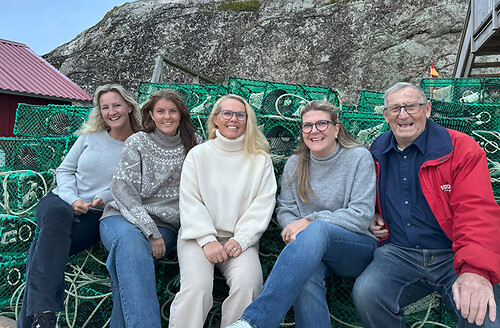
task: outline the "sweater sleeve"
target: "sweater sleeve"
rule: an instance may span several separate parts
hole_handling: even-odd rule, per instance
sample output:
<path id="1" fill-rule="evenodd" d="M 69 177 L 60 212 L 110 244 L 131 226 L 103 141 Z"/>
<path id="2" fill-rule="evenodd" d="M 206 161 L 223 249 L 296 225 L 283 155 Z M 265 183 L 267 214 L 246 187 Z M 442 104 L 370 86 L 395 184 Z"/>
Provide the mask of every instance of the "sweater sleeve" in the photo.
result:
<path id="1" fill-rule="evenodd" d="M 143 206 L 140 193 L 142 182 L 142 162 L 141 145 L 135 134 L 127 140 L 125 144 L 111 184 L 111 193 L 115 202 L 119 209 L 122 216 L 131 223 L 138 227 L 147 239 L 151 236 L 154 238 L 161 238 L 162 236 L 157 227 L 154 221 Z"/>
<path id="2" fill-rule="evenodd" d="M 312 221 L 317 221 L 317 220 L 329 222 L 346 229 L 354 232 L 363 233 L 367 232 L 374 214 L 376 195 L 376 178 L 373 160 L 368 152 L 363 152 L 363 155 L 359 157 L 356 163 L 352 162 L 352 169 L 355 170 L 350 195 L 346 195 L 349 199 L 346 207 L 335 210 L 322 210 L 316 211 L 306 217 Z"/>
<path id="3" fill-rule="evenodd" d="M 87 135 L 81 135 L 76 141 L 56 171 L 57 191 L 58 196 L 70 205 L 74 202 L 79 199 L 76 180 L 76 174 L 78 166 L 78 161 L 86 146 Z"/>
<path id="4" fill-rule="evenodd" d="M 270 157 L 266 155 L 266 161 L 258 191 L 251 204 L 237 222 L 235 228 L 235 233 L 233 238 L 241 245 L 243 251 L 257 243 L 262 235 L 268 227 L 275 205 L 275 197 L 277 189 L 273 166 Z"/>
<path id="5" fill-rule="evenodd" d="M 180 238 L 184 240 L 195 239 L 201 248 L 209 242 L 216 241 L 217 232 L 210 215 L 205 205 L 200 191 L 196 168 L 194 161 L 193 151 L 190 151 L 187 155 L 183 164 L 180 183 L 180 191 L 179 200 L 181 229 Z"/>
<path id="6" fill-rule="evenodd" d="M 294 188 L 296 188 L 296 184 L 293 183 L 293 174 L 296 165 L 296 161 L 289 159 L 286 164 L 280 180 L 281 186 L 281 190 L 277 198 L 276 214 L 278 222 L 283 229 L 289 224 L 301 218 L 294 192 Z"/>

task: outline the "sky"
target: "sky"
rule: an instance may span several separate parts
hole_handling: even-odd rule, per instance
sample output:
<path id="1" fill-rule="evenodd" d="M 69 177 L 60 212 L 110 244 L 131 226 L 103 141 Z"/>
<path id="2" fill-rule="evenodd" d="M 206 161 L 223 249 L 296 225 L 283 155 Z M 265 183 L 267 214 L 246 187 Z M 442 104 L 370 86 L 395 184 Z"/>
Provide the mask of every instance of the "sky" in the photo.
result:
<path id="1" fill-rule="evenodd" d="M 122 0 L 0 0 L 0 38 L 25 44 L 39 55 L 43 55 L 74 38 L 80 33 L 98 23 L 113 7 L 122 5 L 128 1 Z"/>

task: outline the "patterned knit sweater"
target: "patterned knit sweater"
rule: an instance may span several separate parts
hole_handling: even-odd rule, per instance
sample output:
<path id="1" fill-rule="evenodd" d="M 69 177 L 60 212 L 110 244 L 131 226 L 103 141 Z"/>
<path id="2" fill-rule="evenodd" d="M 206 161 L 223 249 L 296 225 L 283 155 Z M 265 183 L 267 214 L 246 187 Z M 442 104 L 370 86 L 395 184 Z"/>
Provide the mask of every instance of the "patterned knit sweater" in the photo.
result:
<path id="1" fill-rule="evenodd" d="M 161 238 L 161 235 L 157 227 L 165 227 L 176 231 L 179 227 L 179 186 L 182 166 L 185 156 L 184 146 L 178 132 L 176 136 L 170 137 L 155 129 L 152 133 L 138 132 L 128 138 L 123 149 L 119 163 L 114 174 L 111 186 L 111 192 L 114 200 L 107 204 L 103 214 L 102 219 L 110 216 L 121 215 L 131 223 L 137 226 L 146 237 Z"/>

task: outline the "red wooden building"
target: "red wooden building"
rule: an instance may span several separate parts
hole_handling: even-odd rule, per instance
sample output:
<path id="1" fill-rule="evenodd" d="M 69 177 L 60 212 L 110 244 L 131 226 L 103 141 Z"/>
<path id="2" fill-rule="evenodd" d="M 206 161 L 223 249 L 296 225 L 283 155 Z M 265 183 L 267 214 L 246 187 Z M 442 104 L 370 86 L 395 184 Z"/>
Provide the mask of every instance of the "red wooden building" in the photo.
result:
<path id="1" fill-rule="evenodd" d="M 18 103 L 23 103 L 36 105 L 59 104 L 66 104 L 71 105 L 74 101 L 84 105 L 89 105 L 93 99 L 87 93 L 24 44 L 0 39 L 0 136 L 13 136 L 13 129 L 15 121 L 15 116 Z"/>

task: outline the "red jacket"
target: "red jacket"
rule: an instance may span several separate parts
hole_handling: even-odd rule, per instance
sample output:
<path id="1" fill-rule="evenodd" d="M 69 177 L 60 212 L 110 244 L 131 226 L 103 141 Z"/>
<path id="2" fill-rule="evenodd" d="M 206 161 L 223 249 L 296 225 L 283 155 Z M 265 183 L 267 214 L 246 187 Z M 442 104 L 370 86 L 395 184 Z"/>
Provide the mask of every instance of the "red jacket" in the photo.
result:
<path id="1" fill-rule="evenodd" d="M 426 129 L 428 129 L 426 159 L 420 169 L 419 178 L 423 193 L 433 213 L 441 227 L 451 241 L 454 253 L 454 268 L 458 275 L 465 272 L 476 273 L 486 278 L 494 285 L 500 283 L 500 208 L 494 199 L 485 153 L 481 147 L 468 135 L 450 129 L 446 129 L 428 119 Z M 393 132 L 389 131 L 377 139 L 370 148 L 376 164 L 377 176 L 384 161 L 381 151 L 386 148 L 392 137 Z M 378 186 L 377 195 L 377 209 L 382 217 L 380 201 L 383 197 Z"/>

